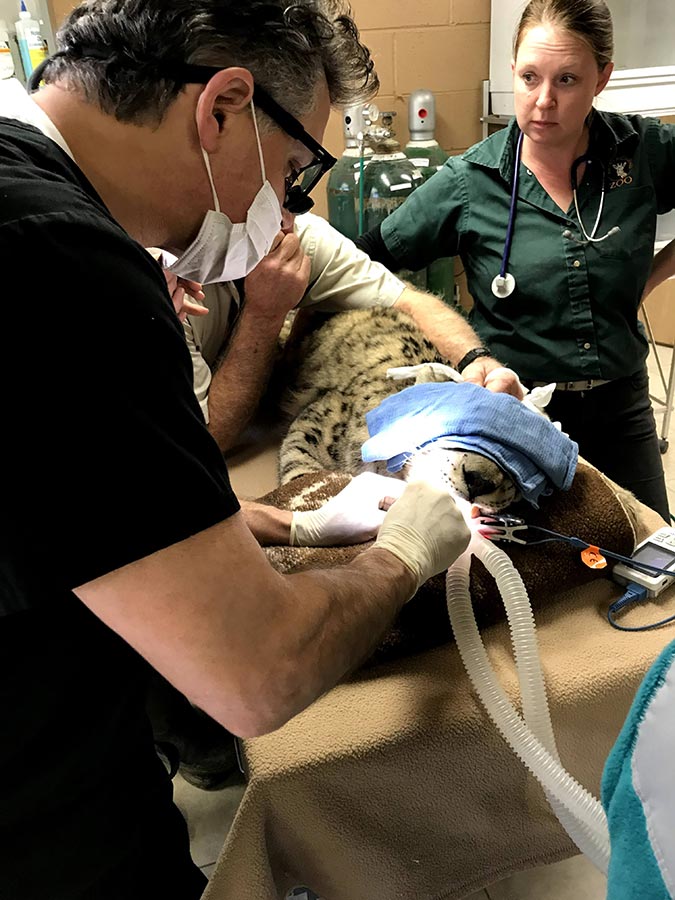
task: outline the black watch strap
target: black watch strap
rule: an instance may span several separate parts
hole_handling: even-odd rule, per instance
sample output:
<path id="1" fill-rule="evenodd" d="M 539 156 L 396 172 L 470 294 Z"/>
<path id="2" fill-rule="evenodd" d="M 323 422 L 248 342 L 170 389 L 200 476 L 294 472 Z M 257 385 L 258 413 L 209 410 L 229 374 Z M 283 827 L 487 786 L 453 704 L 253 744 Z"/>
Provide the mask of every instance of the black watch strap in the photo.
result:
<path id="1" fill-rule="evenodd" d="M 461 374 L 464 370 L 466 368 L 477 359 L 481 357 L 488 357 L 492 355 L 489 349 L 482 347 L 477 347 L 467 352 L 455 367 L 457 371 Z"/>

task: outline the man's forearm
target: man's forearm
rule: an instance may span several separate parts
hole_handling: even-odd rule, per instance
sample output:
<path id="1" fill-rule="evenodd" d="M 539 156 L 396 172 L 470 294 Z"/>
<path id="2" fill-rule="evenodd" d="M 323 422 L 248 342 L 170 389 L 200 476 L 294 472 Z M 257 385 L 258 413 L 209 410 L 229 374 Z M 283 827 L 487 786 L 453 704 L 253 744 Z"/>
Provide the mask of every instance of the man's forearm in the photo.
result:
<path id="1" fill-rule="evenodd" d="M 415 590 L 417 579 L 403 562 L 387 550 L 370 548 L 347 566 L 283 576 L 270 567 L 239 513 L 210 529 L 77 588 L 76 594 L 99 618 L 120 635 L 191 700 L 232 732 L 248 737 L 277 728 L 337 682 L 370 653 L 397 612 Z"/>
<path id="2" fill-rule="evenodd" d="M 251 314 L 244 307 L 222 363 L 213 376 L 208 397 L 209 429 L 223 452 L 231 448 L 255 412 L 268 380 L 274 360 L 277 340 L 282 323 L 275 320 L 261 318 Z"/>
<path id="3" fill-rule="evenodd" d="M 285 608 L 284 623 L 265 629 L 265 636 L 272 640 L 269 648 L 257 647 L 257 658 L 268 662 L 267 672 L 260 666 L 261 681 L 255 690 L 262 725 L 257 731 L 269 731 L 282 725 L 360 665 L 377 646 L 397 612 L 414 593 L 416 580 L 406 566 L 386 550 L 369 549 L 346 566 L 324 570 L 314 570 L 284 577 L 292 600 Z"/>
<path id="4" fill-rule="evenodd" d="M 406 288 L 394 306 L 411 316 L 426 338 L 432 342 L 438 351 L 451 365 L 456 366 L 469 350 L 481 346 L 481 340 L 464 316 L 433 295 L 421 293 L 410 288 Z"/>

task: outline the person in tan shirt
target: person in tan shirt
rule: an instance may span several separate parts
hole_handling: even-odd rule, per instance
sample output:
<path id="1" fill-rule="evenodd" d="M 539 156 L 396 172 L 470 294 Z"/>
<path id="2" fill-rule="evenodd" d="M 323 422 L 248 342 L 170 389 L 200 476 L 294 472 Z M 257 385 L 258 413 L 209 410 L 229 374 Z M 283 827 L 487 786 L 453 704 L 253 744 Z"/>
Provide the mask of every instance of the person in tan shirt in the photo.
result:
<path id="1" fill-rule="evenodd" d="M 278 337 L 288 311 L 295 309 L 331 312 L 380 306 L 406 311 L 443 356 L 455 364 L 481 342 L 462 314 L 433 295 L 417 291 L 370 258 L 322 218 L 310 213 L 296 217 L 285 215 L 285 228 L 278 236 L 269 254 L 247 278 L 237 284 L 231 282 L 206 285 L 200 298 L 207 315 L 192 304 L 184 319 L 184 329 L 192 360 L 195 392 L 209 429 L 224 452 L 232 448 L 258 405 L 273 363 Z M 466 379 L 483 385 L 487 374 L 503 365 L 489 356 L 481 356 L 462 372 Z M 516 376 L 507 374 L 490 382 L 489 389 L 520 395 Z"/>

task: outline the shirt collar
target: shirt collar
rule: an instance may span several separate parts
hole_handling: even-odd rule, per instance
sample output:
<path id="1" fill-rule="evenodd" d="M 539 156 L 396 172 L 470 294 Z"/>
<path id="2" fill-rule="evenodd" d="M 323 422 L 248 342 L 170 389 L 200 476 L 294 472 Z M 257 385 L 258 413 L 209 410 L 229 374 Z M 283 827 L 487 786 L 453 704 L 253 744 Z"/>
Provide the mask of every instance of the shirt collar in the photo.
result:
<path id="1" fill-rule="evenodd" d="M 19 81 L 14 77 L 0 82 L 0 115 L 35 127 L 54 142 L 75 162 L 75 158 L 66 141 L 48 116 L 27 93 Z"/>
<path id="2" fill-rule="evenodd" d="M 487 168 L 498 170 L 506 182 L 511 182 L 513 174 L 517 138 L 519 131 L 515 117 L 510 120 L 508 125 L 488 138 L 471 147 L 461 157 L 471 163 Z"/>
<path id="3" fill-rule="evenodd" d="M 632 157 L 640 136 L 626 116 L 593 109 L 591 114 L 589 147 L 590 155 L 597 155 L 604 159 L 612 159 L 619 155 Z M 510 184 L 513 175 L 516 147 L 519 131 L 515 116 L 505 128 L 470 148 L 461 157 L 471 163 L 487 168 L 498 170 L 505 181 Z"/>
<path id="4" fill-rule="evenodd" d="M 597 155 L 606 161 L 610 161 L 620 155 L 632 158 L 641 138 L 628 117 L 619 114 L 593 110 L 590 126 L 589 155 Z"/>

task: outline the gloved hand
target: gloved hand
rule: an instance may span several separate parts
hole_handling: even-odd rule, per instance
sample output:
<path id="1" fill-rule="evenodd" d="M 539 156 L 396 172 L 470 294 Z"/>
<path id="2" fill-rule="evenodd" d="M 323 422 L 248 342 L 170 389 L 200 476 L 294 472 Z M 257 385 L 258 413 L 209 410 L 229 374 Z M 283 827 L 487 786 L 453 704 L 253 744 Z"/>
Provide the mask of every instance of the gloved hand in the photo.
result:
<path id="1" fill-rule="evenodd" d="M 293 512 L 291 523 L 290 546 L 333 546 L 355 544 L 370 540 L 376 535 L 391 501 L 401 496 L 407 485 L 401 480 L 370 473 L 363 473 L 352 480 L 350 484 L 318 510 Z M 388 498 L 390 502 L 383 502 Z"/>
<path id="2" fill-rule="evenodd" d="M 394 554 L 413 574 L 417 580 L 415 591 L 432 576 L 449 568 L 467 547 L 471 536 L 469 529 L 456 503 L 447 490 L 439 489 L 421 481 L 409 483 L 405 491 L 387 514 L 380 529 L 374 548 L 384 549 Z"/>

